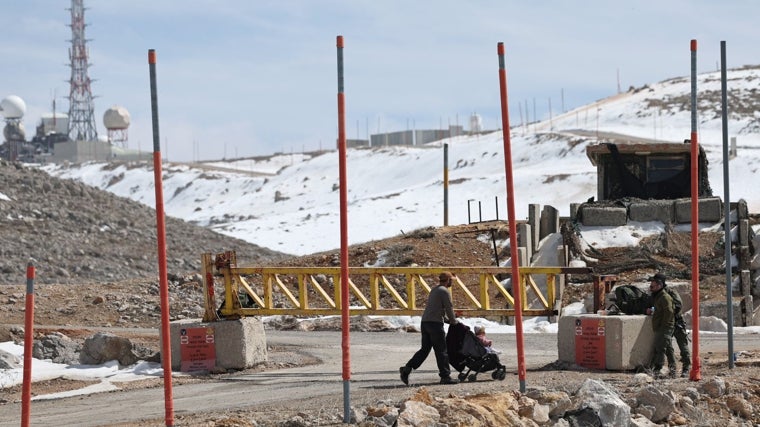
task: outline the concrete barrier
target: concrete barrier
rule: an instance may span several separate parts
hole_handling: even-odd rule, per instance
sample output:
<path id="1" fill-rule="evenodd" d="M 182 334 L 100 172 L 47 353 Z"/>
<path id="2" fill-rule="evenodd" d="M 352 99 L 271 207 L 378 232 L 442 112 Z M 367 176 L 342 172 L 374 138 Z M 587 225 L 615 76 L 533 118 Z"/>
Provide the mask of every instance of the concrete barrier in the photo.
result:
<path id="1" fill-rule="evenodd" d="M 533 237 L 531 229 L 531 225 L 524 223 L 519 223 L 516 227 L 518 236 L 517 237 L 518 247 L 525 250 L 525 257 L 519 258 L 521 261 L 520 265 L 530 265 L 531 260 L 536 249 L 536 245 L 534 244 L 532 239 Z M 523 264 L 524 261 L 527 264 Z"/>
<path id="2" fill-rule="evenodd" d="M 545 237 L 558 232 L 560 224 L 560 218 L 559 211 L 552 206 L 546 205 L 542 210 L 540 219 L 539 242 L 545 238 Z"/>
<path id="3" fill-rule="evenodd" d="M 710 198 L 700 198 L 698 202 L 698 211 L 699 222 L 719 222 L 722 218 L 722 203 L 720 198 L 716 197 Z M 691 199 L 679 199 L 675 201 L 675 217 L 676 223 L 687 223 L 691 222 Z"/>
<path id="4" fill-rule="evenodd" d="M 182 366 L 182 352 L 183 338 L 188 336 L 188 331 L 192 328 L 203 328 L 210 329 L 208 335 L 213 337 L 213 345 L 215 360 L 215 369 L 245 369 L 267 361 L 266 337 L 263 324 L 258 318 L 246 317 L 236 320 L 228 320 L 213 322 L 203 322 L 199 319 L 188 319 L 171 322 L 170 327 L 172 363 L 172 370 L 179 371 Z"/>
<path id="5" fill-rule="evenodd" d="M 644 200 L 631 203 L 628 207 L 605 206 L 583 205 L 577 208 L 583 225 L 588 226 L 621 226 L 626 225 L 628 220 L 640 222 L 660 221 L 665 224 L 672 223 L 687 223 L 691 221 L 691 199 L 684 198 L 675 200 Z M 699 203 L 699 222 L 719 222 L 722 218 L 722 203 L 720 198 L 716 197 L 700 198 Z"/>
<path id="6" fill-rule="evenodd" d="M 728 310 L 726 301 L 704 301 L 700 303 L 700 318 L 705 317 L 715 317 L 723 320 L 727 322 L 727 316 Z M 746 325 L 743 318 L 742 302 L 741 298 L 732 298 L 732 302 L 733 326 L 756 326 L 753 324 Z M 691 312 L 688 312 L 688 317 L 684 316 L 685 320 L 687 320 L 687 327 L 692 328 L 692 319 Z"/>
<path id="7" fill-rule="evenodd" d="M 588 226 L 622 226 L 626 225 L 628 219 L 626 207 L 607 207 L 588 205 L 582 207 L 580 213 L 583 225 Z"/>
<path id="8" fill-rule="evenodd" d="M 674 222 L 675 215 L 674 212 L 674 204 L 672 200 L 651 200 L 649 201 L 635 202 L 630 204 L 628 214 L 631 221 L 645 222 L 652 221 L 659 221 L 665 224 L 670 224 Z"/>
<path id="9" fill-rule="evenodd" d="M 561 316 L 558 327 L 558 352 L 560 361 L 584 366 L 583 359 L 586 355 L 576 354 L 576 350 L 584 345 L 584 337 L 580 328 L 589 324 L 599 325 L 599 337 L 592 337 L 599 344 L 603 343 L 604 355 L 603 361 L 598 368 L 619 371 L 632 370 L 640 366 L 648 366 L 653 354 L 653 344 L 654 336 L 652 330 L 651 317 L 642 315 L 613 315 L 581 314 Z M 601 344 L 599 349 L 585 349 L 582 351 L 597 351 L 601 348 Z M 592 360 L 595 355 L 590 355 Z"/>
<path id="10" fill-rule="evenodd" d="M 531 227 L 530 231 L 532 236 L 531 243 L 532 243 L 531 252 L 532 253 L 538 250 L 538 244 L 540 241 L 540 227 L 541 209 L 540 204 L 528 204 L 528 223 Z"/>

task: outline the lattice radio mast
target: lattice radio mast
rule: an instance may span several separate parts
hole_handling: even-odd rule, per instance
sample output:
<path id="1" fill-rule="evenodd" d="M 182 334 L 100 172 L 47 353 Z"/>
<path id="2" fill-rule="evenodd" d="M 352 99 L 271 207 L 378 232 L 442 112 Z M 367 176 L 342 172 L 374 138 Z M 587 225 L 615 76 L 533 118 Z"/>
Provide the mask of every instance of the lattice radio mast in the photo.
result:
<path id="1" fill-rule="evenodd" d="M 85 37 L 84 0 L 71 0 L 71 25 L 72 33 L 71 46 L 69 53 L 71 73 L 69 103 L 69 127 L 68 132 L 71 139 L 77 141 L 95 141 L 97 137 L 93 98 L 90 85 L 91 81 L 88 75 L 89 64 L 88 60 L 89 54 L 86 44 L 88 40 Z"/>

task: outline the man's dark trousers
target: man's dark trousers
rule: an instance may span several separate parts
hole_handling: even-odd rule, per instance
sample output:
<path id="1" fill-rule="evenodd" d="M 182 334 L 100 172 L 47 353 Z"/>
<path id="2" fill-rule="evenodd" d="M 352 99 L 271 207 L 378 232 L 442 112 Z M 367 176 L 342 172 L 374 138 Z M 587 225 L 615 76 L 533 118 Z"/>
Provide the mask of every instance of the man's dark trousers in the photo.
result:
<path id="1" fill-rule="evenodd" d="M 421 348 L 413 356 L 406 365 L 416 370 L 420 367 L 429 354 L 431 349 L 434 350 L 440 378 L 448 378 L 450 374 L 449 360 L 446 346 L 444 326 L 443 322 L 435 322 L 423 321 L 421 324 Z"/>

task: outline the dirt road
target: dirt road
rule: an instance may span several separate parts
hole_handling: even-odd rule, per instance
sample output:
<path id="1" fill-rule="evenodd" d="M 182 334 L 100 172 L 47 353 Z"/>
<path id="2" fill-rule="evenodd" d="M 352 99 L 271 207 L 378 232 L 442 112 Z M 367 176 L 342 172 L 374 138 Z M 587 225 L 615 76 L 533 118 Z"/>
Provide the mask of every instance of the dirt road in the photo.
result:
<path id="1" fill-rule="evenodd" d="M 267 331 L 269 346 L 286 347 L 315 356 L 324 363 L 308 366 L 255 373 L 232 374 L 173 387 L 173 408 L 176 416 L 203 412 L 223 412 L 241 409 L 285 408 L 303 404 L 303 411 L 319 410 L 342 414 L 344 406 L 344 382 L 342 378 L 341 337 L 340 332 Z M 411 377 L 412 387 L 404 387 L 398 378 L 398 369 L 419 347 L 419 334 L 398 332 L 376 333 L 355 333 L 351 334 L 351 380 L 349 388 L 351 406 L 369 405 L 381 400 L 397 401 L 410 395 L 421 386 L 427 386 L 432 391 L 466 393 L 518 390 L 515 335 L 493 334 L 494 346 L 503 350 L 501 361 L 509 368 L 505 381 L 493 381 L 489 375 L 481 374 L 477 381 L 451 386 L 439 385 L 433 354 Z M 35 426 L 162 425 L 155 422 L 165 417 L 164 388 L 150 388 L 103 393 L 52 400 L 32 401 L 31 424 Z M 557 360 L 557 340 L 555 334 L 524 334 L 526 364 L 528 368 L 526 383 L 528 387 L 544 386 L 539 377 L 543 372 L 532 371 Z M 701 352 L 726 352 L 726 334 L 712 334 L 701 336 Z M 0 406 L 0 426 L 18 426 L 22 405 L 15 403 Z M 756 335 L 735 335 L 734 346 L 736 351 L 757 349 Z M 585 377 L 602 376 L 606 373 L 584 372 Z M 551 375 L 565 376 L 565 372 L 557 371 Z"/>

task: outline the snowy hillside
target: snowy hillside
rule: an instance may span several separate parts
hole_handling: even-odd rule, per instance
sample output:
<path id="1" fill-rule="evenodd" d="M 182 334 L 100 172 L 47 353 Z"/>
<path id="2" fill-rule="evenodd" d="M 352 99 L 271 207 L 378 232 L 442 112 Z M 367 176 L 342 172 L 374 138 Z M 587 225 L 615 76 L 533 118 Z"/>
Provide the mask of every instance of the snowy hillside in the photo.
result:
<path id="1" fill-rule="evenodd" d="M 338 153 L 334 151 L 318 154 L 279 154 L 266 159 L 246 159 L 190 165 L 164 165 L 164 200 L 167 214 L 276 250 L 299 255 L 338 248 L 340 244 L 339 226 Z M 500 131 L 488 135 L 457 137 L 419 147 L 383 147 L 347 150 L 349 243 L 359 243 L 387 237 L 422 227 L 443 225 L 443 142 L 449 145 L 449 224 L 495 219 L 498 199 L 498 218 L 506 219 L 506 191 L 502 135 Z M 552 205 L 563 215 L 569 215 L 569 204 L 596 196 L 596 171 L 585 154 L 586 146 L 603 140 L 608 132 L 677 143 L 691 136 L 689 77 L 672 79 L 617 95 L 529 126 L 513 122 L 511 142 L 517 219 L 526 219 L 529 204 Z M 747 199 L 751 212 L 760 211 L 760 193 L 746 183 L 757 181 L 760 161 L 760 117 L 750 106 L 758 104 L 759 68 L 729 71 L 730 111 L 729 135 L 738 137 L 738 157 L 730 161 L 731 200 Z M 56 176 L 75 179 L 154 207 L 153 171 L 144 165 L 87 164 L 64 167 L 47 164 L 43 169 Z M 715 196 L 723 197 L 722 149 L 719 72 L 699 75 L 699 140 L 707 151 L 711 184 Z"/>

